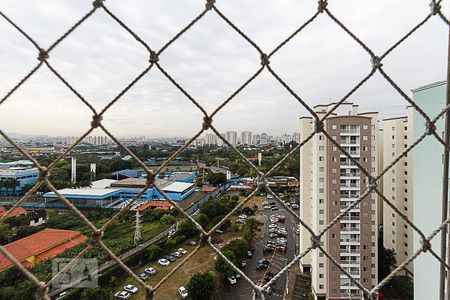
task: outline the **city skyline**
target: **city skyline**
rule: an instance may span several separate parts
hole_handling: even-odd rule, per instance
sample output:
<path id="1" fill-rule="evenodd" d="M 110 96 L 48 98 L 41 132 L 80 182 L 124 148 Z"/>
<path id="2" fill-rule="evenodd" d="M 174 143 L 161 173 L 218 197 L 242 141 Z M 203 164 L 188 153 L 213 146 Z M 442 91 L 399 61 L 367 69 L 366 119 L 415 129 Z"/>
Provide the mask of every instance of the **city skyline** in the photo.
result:
<path id="1" fill-rule="evenodd" d="M 224 101 L 260 67 L 259 54 L 222 20 L 213 14 L 208 14 L 161 55 L 159 63 L 210 113 Z M 48 61 L 99 111 L 148 65 L 147 51 L 104 13 L 97 13 L 53 50 Z M 271 66 L 294 90 L 310 106 L 339 100 L 370 71 L 370 56 L 330 20 L 320 17 L 271 58 Z M 104 115 L 103 125 L 116 136 L 142 135 L 166 137 L 171 136 L 192 136 L 202 128 L 202 113 L 156 69 L 152 69 L 115 104 Z M 0 110 L 0 130 L 7 131 L 55 135 L 82 135 L 89 127 L 92 113 L 47 68 L 41 68 L 3 104 Z M 221 132 L 233 129 L 240 131 L 250 130 L 278 134 L 295 130 L 298 125 L 298 117 L 306 113 L 305 109 L 265 70 L 214 117 L 213 124 Z M 329 3 L 330 7 L 344 23 L 355 30 L 356 35 L 380 56 L 426 14 L 429 4 L 422 1 L 384 1 L 384 3 L 352 3 L 352 11 L 357 9 L 359 17 L 355 19 L 344 3 Z M 383 63 L 385 69 L 407 94 L 411 95 L 410 90 L 445 78 L 445 60 L 447 32 L 437 20 L 431 20 L 406 41 L 407 47 L 397 47 Z M 266 52 L 270 51 L 311 16 L 316 9 L 316 3 L 268 3 L 264 5 L 249 1 L 237 9 L 231 3 L 221 2 L 216 4 L 235 22 Z M 204 8 L 204 3 L 162 2 L 150 4 L 137 1 L 133 4 L 111 3 L 108 7 L 155 49 L 159 48 Z M 51 1 L 38 4 L 31 1 L 27 5 L 30 9 L 24 10 L 14 1 L 5 1 L 3 10 L 43 46 L 49 45 L 91 7 L 90 3 L 72 3 L 61 1 Z M 0 92 L 3 96 L 37 63 L 35 49 L 6 22 L 0 22 L 0 29 L 4 34 L 0 47 L 4 56 L 4 67 L 0 72 L 1 87 Z M 371 79 L 348 99 L 367 111 L 379 111 L 381 117 L 399 116 L 408 103 L 376 73 Z M 154 11 L 153 18 L 144 19 L 136 17 L 139 11 Z M 297 15 L 288 14 L 292 10 L 298 11 Z M 406 4 L 409 12 L 402 12 Z M 442 10 L 448 9 L 446 2 Z"/>

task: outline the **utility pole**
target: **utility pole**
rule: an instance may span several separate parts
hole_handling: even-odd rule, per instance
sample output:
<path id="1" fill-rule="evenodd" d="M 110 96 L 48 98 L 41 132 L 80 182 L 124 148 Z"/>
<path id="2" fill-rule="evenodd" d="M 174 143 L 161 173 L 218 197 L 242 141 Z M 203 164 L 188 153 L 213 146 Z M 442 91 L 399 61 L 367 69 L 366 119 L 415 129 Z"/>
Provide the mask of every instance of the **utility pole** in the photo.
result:
<path id="1" fill-rule="evenodd" d="M 139 210 L 136 210 L 135 230 L 134 241 L 135 244 L 137 244 L 140 239 L 141 241 L 141 223 Z"/>

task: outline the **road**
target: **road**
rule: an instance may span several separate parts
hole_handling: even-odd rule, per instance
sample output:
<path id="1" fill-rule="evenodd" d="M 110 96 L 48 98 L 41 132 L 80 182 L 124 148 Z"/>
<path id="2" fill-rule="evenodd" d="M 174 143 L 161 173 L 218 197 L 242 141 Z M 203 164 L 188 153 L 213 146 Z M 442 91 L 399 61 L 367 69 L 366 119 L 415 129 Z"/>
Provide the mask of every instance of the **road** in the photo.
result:
<path id="1" fill-rule="evenodd" d="M 260 285 L 265 283 L 263 278 L 268 270 L 278 272 L 286 266 L 295 256 L 296 240 L 294 236 L 296 227 L 295 220 L 288 212 L 280 208 L 281 204 L 276 204 L 280 209 L 279 211 L 263 210 L 258 210 L 257 214 L 262 214 L 264 219 L 266 219 L 265 223 L 262 228 L 263 232 L 263 238 L 255 238 L 252 244 L 256 250 L 252 258 L 247 260 L 247 265 L 244 270 L 245 274 L 256 283 Z M 263 249 L 267 240 L 276 240 L 268 238 L 268 226 L 270 223 L 270 216 L 276 214 L 283 214 L 286 218 L 285 223 L 279 223 L 279 227 L 285 227 L 288 234 L 286 239 L 288 240 L 286 253 L 275 252 L 267 254 L 263 254 Z M 244 300 L 251 299 L 253 294 L 251 286 L 245 280 L 241 279 L 234 285 L 224 284 L 219 293 L 219 298 L 229 300 L 241 299 Z M 265 298 L 276 300 L 283 299 L 287 283 L 287 272 L 278 279 L 273 287 L 273 292 Z M 256 271 L 256 264 L 261 258 L 266 258 L 272 261 L 266 270 Z M 290 279 L 288 280 L 294 280 L 294 278 Z"/>

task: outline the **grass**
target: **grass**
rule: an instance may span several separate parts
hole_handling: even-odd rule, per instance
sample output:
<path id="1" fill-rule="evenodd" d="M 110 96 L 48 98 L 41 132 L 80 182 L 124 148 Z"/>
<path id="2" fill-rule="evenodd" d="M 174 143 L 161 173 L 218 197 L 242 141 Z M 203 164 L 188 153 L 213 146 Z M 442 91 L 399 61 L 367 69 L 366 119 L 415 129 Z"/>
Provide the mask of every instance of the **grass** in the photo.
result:
<path id="1" fill-rule="evenodd" d="M 176 266 L 181 263 L 181 262 L 185 256 L 192 252 L 195 247 L 187 245 L 180 245 L 182 246 L 177 246 L 175 250 L 181 247 L 188 251 L 188 253 L 166 267 L 158 265 L 156 260 L 134 269 L 132 270 L 137 274 L 144 272 L 144 269 L 148 267 L 152 267 L 156 269 L 157 273 L 149 278 L 145 283 L 151 286 L 154 286 Z M 133 284 L 139 289 L 138 293 L 134 294 L 130 299 L 145 299 L 145 292 L 140 284 L 135 281 L 129 277 L 118 280 L 114 286 L 111 286 L 112 290 L 110 295 L 110 299 L 115 299 L 114 294 L 118 291 L 122 290 L 125 285 L 129 284 Z M 172 299 L 177 296 L 177 291 L 176 291 L 179 286 L 176 286 L 175 290 L 175 294 L 172 294 Z M 168 279 L 170 280 L 180 272 L 180 270 Z M 154 299 L 159 299 L 158 296 Z M 162 289 L 158 289 L 161 291 Z"/>

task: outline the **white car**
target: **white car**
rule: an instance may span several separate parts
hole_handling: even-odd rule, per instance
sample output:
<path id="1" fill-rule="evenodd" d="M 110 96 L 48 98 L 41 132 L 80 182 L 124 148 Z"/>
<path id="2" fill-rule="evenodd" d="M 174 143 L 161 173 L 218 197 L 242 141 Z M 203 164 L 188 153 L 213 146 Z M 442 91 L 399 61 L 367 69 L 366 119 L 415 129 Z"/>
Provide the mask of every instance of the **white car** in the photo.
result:
<path id="1" fill-rule="evenodd" d="M 156 269 L 152 268 L 154 267 L 150 267 L 148 268 L 147 268 L 143 271 L 146 271 L 144 272 L 150 275 L 152 275 L 156 274 Z"/>
<path id="2" fill-rule="evenodd" d="M 237 281 L 235 277 L 236 276 L 230 276 L 232 277 L 228 277 L 228 279 L 231 285 L 232 284 L 233 285 L 237 283 Z"/>
<path id="3" fill-rule="evenodd" d="M 269 194 L 267 195 L 267 199 L 273 199 L 273 196 Z"/>
<path id="4" fill-rule="evenodd" d="M 133 285 L 129 284 L 125 286 L 124 289 L 126 291 L 134 294 L 138 292 L 138 288 Z"/>
<path id="5" fill-rule="evenodd" d="M 178 258 L 182 256 L 182 254 L 178 251 L 174 251 L 176 252 L 172 253 L 172 256 L 174 256 Z"/>
<path id="6" fill-rule="evenodd" d="M 167 260 L 163 258 L 158 260 L 158 264 L 160 264 L 162 266 L 169 266 L 170 264 L 171 263 Z"/>
<path id="7" fill-rule="evenodd" d="M 183 286 L 182 286 L 178 288 L 178 292 L 182 299 L 183 299 L 187 298 L 188 294 L 188 293 L 185 287 Z"/>
<path id="8" fill-rule="evenodd" d="M 299 205 L 297 204 L 292 204 L 292 208 L 295 209 L 299 209 Z"/>
<path id="9" fill-rule="evenodd" d="M 63 291 L 65 292 L 60 293 L 55 300 L 58 300 L 64 298 L 68 293 L 68 291 Z"/>
<path id="10" fill-rule="evenodd" d="M 113 295 L 117 298 L 122 299 L 129 299 L 131 296 L 132 295 L 128 292 L 124 291 L 120 291 L 120 292 L 115 293 L 115 295 Z"/>
<path id="11" fill-rule="evenodd" d="M 273 224 L 269 224 L 269 228 L 277 228 L 278 226 L 279 225 Z"/>
<path id="12" fill-rule="evenodd" d="M 183 255 L 187 254 L 187 251 L 185 249 L 181 248 L 180 247 L 177 251 Z"/>
<path id="13" fill-rule="evenodd" d="M 243 214 L 241 214 L 241 216 L 240 214 L 238 218 L 241 219 L 246 219 L 247 217 L 247 215 Z"/>

